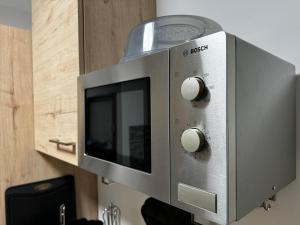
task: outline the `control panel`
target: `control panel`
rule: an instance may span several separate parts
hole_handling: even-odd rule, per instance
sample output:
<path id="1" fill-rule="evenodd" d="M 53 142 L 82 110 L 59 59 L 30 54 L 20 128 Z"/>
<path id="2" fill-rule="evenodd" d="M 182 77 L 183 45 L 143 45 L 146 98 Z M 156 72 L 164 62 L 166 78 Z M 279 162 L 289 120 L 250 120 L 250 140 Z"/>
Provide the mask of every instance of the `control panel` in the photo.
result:
<path id="1" fill-rule="evenodd" d="M 208 36 L 171 49 L 170 52 L 170 123 L 171 167 L 171 204 L 199 216 L 221 224 L 226 220 L 227 216 L 226 200 L 227 196 L 226 133 L 226 36 L 221 31 L 218 35 Z M 206 50 L 195 53 L 196 52 L 191 50 L 203 45 L 208 46 Z"/>
<path id="2" fill-rule="evenodd" d="M 207 91 L 205 85 L 204 81 L 199 77 L 187 77 L 183 82 L 181 86 L 181 94 L 183 98 L 189 101 L 200 101 L 205 95 Z M 203 150 L 203 147 L 205 143 L 205 138 L 203 133 L 196 127 L 194 128 L 190 128 L 186 130 L 182 133 L 181 139 L 181 143 L 183 147 L 186 151 L 191 153 Z"/>

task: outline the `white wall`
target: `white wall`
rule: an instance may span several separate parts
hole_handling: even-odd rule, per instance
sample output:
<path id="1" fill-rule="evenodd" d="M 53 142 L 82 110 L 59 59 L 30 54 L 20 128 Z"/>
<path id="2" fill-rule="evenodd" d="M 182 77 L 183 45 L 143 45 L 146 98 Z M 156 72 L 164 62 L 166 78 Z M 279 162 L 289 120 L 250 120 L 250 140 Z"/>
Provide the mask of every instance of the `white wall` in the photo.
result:
<path id="1" fill-rule="evenodd" d="M 230 0 L 223 1 L 215 0 L 157 0 L 157 12 L 159 16 L 174 14 L 192 14 L 207 17 L 216 21 L 223 27 L 225 31 L 232 33 L 247 41 L 252 43 L 274 54 L 295 64 L 298 74 L 300 71 L 300 12 L 299 14 L 300 1 L 296 0 L 254 0 L 250 1 Z M 300 208 L 299 204 L 300 200 L 300 154 L 297 154 L 297 180 L 281 191 L 279 192 L 277 202 L 272 204 L 272 208 L 270 212 L 266 212 L 261 208 L 256 209 L 240 221 L 233 225 L 295 225 L 300 224 Z M 122 225 L 144 225 L 143 220 L 140 215 L 140 207 L 147 196 L 133 191 L 121 185 L 105 186 L 99 183 L 99 196 L 100 212 L 103 206 L 108 204 L 110 200 L 121 207 L 122 213 Z M 300 150 L 300 135 L 297 135 L 299 140 L 297 144 L 297 150 Z M 300 77 L 296 82 L 300 90 Z M 300 103 L 296 109 L 300 114 Z M 297 130 L 299 130 L 300 124 L 298 119 L 297 126 Z M 300 99 L 300 91 L 297 93 L 297 99 Z"/>
<path id="2" fill-rule="evenodd" d="M 11 4 L 10 5 L 8 0 L 5 1 L 1 0 L 0 1 L 0 24 L 2 24 L 16 27 L 26 29 L 31 29 L 31 13 L 25 10 L 15 7 Z M 26 1 L 26 4 L 29 4 L 29 9 L 30 7 L 30 2 Z M 12 1 L 17 3 L 17 0 Z M 19 0 L 23 2 L 25 0 Z"/>
<path id="3" fill-rule="evenodd" d="M 175 14 L 192 14 L 207 17 L 214 20 L 220 24 L 225 31 L 236 35 L 243 39 L 256 45 L 295 64 L 299 73 L 300 67 L 300 16 L 299 12 L 300 2 L 297 0 L 253 0 L 249 1 L 233 0 L 219 1 L 221 0 L 157 0 L 157 15 L 160 16 Z"/>

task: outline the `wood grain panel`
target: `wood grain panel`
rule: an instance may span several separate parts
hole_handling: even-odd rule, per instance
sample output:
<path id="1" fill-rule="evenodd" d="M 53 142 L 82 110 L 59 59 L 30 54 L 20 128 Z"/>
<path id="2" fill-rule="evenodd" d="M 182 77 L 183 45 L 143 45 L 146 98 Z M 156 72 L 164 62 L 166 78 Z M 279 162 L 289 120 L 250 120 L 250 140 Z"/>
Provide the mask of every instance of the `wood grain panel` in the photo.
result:
<path id="1" fill-rule="evenodd" d="M 156 13 L 156 5 L 155 0 L 83 0 L 83 9 L 84 21 L 83 25 L 84 43 L 84 55 L 85 65 L 84 72 L 90 72 L 102 68 L 106 66 L 118 63 L 123 54 L 123 49 L 125 48 L 128 34 L 131 29 L 136 25 L 148 19 L 155 17 Z"/>
<path id="2" fill-rule="evenodd" d="M 46 156 L 34 151 L 34 138 L 32 76 L 31 37 L 31 32 L 15 28 L 0 25 L 0 157 L 1 161 L 0 166 L 0 224 L 5 225 L 4 193 L 7 187 L 11 186 L 55 177 L 67 174 L 71 174 L 75 176 L 77 200 L 78 217 L 97 218 L 97 185 L 95 176 L 70 165 L 50 157 Z"/>
<path id="3" fill-rule="evenodd" d="M 129 31 L 133 26 L 145 20 L 155 16 L 155 0 L 129 0 L 125 1 L 119 0 L 32 0 L 32 14 L 33 24 L 32 28 L 33 40 L 33 65 L 35 140 L 35 148 L 39 151 L 75 165 L 78 163 L 78 156 L 56 150 L 56 145 L 49 143 L 49 139 L 56 138 L 66 141 L 77 142 L 77 106 L 77 76 L 81 73 L 87 72 L 101 68 L 105 66 L 117 63 L 122 55 Z M 71 173 L 76 176 L 77 200 L 79 214 L 92 218 L 96 216 L 97 194 L 96 190 L 97 185 L 95 176 L 86 172 L 67 165 L 55 159 L 38 155 L 40 158 L 38 167 L 42 170 L 36 173 L 40 176 Z M 9 93 L 10 88 L 4 88 Z M 8 101 L 9 97 L 2 100 Z"/>
<path id="4" fill-rule="evenodd" d="M 58 150 L 56 144 L 48 142 L 51 139 L 58 139 L 65 142 L 77 142 L 77 76 L 79 76 L 79 51 L 78 18 L 78 0 L 32 0 L 32 19 L 33 23 L 32 27 L 33 61 L 34 104 L 35 136 L 35 147 L 37 150 L 77 166 L 78 164 L 78 154 L 72 154 L 68 152 Z"/>

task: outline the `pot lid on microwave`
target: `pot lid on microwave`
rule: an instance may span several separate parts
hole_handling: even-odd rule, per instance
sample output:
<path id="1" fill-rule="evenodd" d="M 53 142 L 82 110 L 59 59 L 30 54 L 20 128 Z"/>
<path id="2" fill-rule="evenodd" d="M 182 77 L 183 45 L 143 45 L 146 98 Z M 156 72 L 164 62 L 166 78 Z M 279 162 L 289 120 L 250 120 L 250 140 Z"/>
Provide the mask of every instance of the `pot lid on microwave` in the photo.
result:
<path id="1" fill-rule="evenodd" d="M 171 15 L 169 16 L 158 17 L 144 22 L 134 27 L 129 34 L 126 48 L 125 49 L 123 59 L 122 57 L 121 62 L 126 62 L 130 60 L 138 58 L 142 56 L 160 51 L 171 47 L 176 46 L 188 41 L 195 39 L 217 32 L 222 31 L 222 27 L 218 24 L 212 20 L 202 17 L 198 16 L 186 15 Z"/>

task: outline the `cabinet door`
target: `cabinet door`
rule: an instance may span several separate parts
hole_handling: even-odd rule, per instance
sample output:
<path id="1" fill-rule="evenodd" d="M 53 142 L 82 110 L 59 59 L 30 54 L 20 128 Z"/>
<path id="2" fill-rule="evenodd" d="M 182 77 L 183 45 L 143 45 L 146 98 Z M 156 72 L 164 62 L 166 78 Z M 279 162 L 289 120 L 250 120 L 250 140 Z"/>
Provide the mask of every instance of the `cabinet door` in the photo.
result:
<path id="1" fill-rule="evenodd" d="M 78 15 L 80 3 L 76 0 L 32 0 L 32 22 L 33 68 L 34 104 L 35 144 L 35 149 L 39 151 L 75 165 L 78 165 L 77 142 L 77 78 L 79 75 L 79 30 Z"/>
<path id="2" fill-rule="evenodd" d="M 118 62 L 123 52 L 129 31 L 135 25 L 155 16 L 155 0 L 82 0 L 32 0 L 32 22 L 33 65 L 34 105 L 35 139 L 35 148 L 39 151 L 77 166 L 78 162 L 77 146 L 78 132 L 77 77 L 82 73 L 86 73 Z"/>

